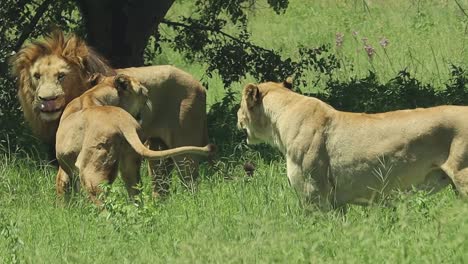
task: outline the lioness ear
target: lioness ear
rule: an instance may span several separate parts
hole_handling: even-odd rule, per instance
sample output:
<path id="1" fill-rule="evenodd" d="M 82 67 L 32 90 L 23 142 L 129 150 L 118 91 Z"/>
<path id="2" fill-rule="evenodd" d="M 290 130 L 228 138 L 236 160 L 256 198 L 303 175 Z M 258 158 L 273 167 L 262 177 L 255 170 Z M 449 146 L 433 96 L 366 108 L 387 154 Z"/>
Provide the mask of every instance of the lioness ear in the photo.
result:
<path id="1" fill-rule="evenodd" d="M 249 84 L 244 87 L 244 94 L 243 92 L 244 97 L 246 100 L 248 108 L 251 108 L 260 102 L 260 95 L 259 90 L 257 86 L 253 84 Z"/>
<path id="2" fill-rule="evenodd" d="M 62 56 L 76 62 L 77 63 L 83 66 L 83 62 L 85 58 L 89 55 L 89 51 L 88 48 L 83 40 L 76 36 L 71 36 L 65 43 L 64 48 L 62 52 Z"/>
<path id="3" fill-rule="evenodd" d="M 102 82 L 105 77 L 103 74 L 99 73 L 94 73 L 88 78 L 88 82 L 90 85 L 90 87 L 96 86 L 98 84 Z"/>
<path id="4" fill-rule="evenodd" d="M 114 84 L 116 88 L 120 91 L 123 91 L 131 89 L 131 82 L 127 76 L 122 74 L 118 74 L 114 79 Z"/>
<path id="5" fill-rule="evenodd" d="M 289 77 L 284 81 L 283 80 L 283 85 L 285 88 L 292 89 L 293 85 L 293 79 L 291 76 Z"/>

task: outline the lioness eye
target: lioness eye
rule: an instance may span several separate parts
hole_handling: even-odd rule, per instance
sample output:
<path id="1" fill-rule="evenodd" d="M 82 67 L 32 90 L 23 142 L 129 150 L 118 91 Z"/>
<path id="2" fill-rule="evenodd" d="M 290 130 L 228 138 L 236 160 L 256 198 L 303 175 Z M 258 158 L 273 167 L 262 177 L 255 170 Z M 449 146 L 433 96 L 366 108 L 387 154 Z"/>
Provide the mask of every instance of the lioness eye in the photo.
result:
<path id="1" fill-rule="evenodd" d="M 65 77 L 65 73 L 59 73 L 57 77 L 59 81 L 63 81 L 64 77 Z"/>
<path id="2" fill-rule="evenodd" d="M 37 73 L 33 73 L 35 74 L 33 75 L 36 80 L 39 80 L 41 76 L 40 74 L 36 72 Z"/>

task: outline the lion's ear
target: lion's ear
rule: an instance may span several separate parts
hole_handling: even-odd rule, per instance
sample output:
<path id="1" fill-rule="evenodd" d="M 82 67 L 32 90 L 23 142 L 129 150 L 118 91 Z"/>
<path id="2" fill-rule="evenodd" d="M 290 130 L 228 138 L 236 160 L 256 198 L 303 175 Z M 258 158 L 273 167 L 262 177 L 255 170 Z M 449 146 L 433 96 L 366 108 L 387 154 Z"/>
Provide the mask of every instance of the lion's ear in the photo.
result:
<path id="1" fill-rule="evenodd" d="M 65 42 L 63 51 L 62 52 L 62 56 L 82 65 L 84 60 L 89 55 L 89 51 L 87 46 L 85 42 L 83 40 L 76 36 L 72 36 Z"/>
<path id="2" fill-rule="evenodd" d="M 260 93 L 258 88 L 259 87 L 254 84 L 249 84 L 245 86 L 244 89 L 243 95 L 247 103 L 248 108 L 251 108 L 260 102 Z"/>
<path id="3" fill-rule="evenodd" d="M 291 76 L 289 77 L 284 81 L 283 80 L 283 85 L 285 88 L 292 89 L 293 85 L 293 79 Z"/>
<path id="4" fill-rule="evenodd" d="M 114 84 L 116 88 L 120 91 L 130 90 L 132 88 L 131 86 L 131 82 L 127 75 L 119 74 L 114 78 Z"/>

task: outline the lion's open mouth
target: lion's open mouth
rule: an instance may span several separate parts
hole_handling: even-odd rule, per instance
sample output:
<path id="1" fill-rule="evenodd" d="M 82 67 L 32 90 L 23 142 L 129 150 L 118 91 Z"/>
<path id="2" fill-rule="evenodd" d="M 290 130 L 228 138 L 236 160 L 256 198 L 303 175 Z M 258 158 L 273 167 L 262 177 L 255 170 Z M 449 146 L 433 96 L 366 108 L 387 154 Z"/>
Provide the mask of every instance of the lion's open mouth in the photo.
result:
<path id="1" fill-rule="evenodd" d="M 39 106 L 40 116 L 42 120 L 47 121 L 54 121 L 58 119 L 61 115 L 65 105 L 65 102 L 63 98 L 56 98 L 58 99 L 50 100 L 44 100 L 40 102 Z"/>
<path id="2" fill-rule="evenodd" d="M 39 107 L 40 111 L 44 113 L 54 113 L 62 110 L 63 106 L 62 104 L 57 103 L 57 100 L 48 100 L 46 101 L 42 101 Z"/>

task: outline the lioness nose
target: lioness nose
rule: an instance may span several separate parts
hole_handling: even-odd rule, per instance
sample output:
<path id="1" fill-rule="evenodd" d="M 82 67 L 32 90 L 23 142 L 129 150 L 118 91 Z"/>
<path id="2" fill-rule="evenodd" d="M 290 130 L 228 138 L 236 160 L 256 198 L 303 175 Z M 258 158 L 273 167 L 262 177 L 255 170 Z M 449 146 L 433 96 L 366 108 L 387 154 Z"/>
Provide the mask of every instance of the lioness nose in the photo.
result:
<path id="1" fill-rule="evenodd" d="M 49 101 L 57 99 L 57 96 L 46 96 L 44 97 L 38 96 L 40 100 L 45 101 Z"/>

